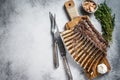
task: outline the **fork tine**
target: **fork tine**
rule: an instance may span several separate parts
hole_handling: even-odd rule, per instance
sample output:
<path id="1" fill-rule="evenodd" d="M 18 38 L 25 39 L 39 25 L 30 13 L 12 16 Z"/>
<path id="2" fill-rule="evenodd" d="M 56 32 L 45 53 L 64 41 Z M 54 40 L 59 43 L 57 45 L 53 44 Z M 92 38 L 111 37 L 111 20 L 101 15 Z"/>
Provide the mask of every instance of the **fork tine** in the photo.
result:
<path id="1" fill-rule="evenodd" d="M 49 12 L 49 15 L 51 23 L 52 23 L 52 14 L 53 13 Z"/>
<path id="2" fill-rule="evenodd" d="M 56 26 L 56 15 L 54 13 L 54 23 Z"/>
<path id="3" fill-rule="evenodd" d="M 56 21 L 56 15 L 54 13 L 54 28 L 56 32 L 59 32 L 58 27 Z"/>
<path id="4" fill-rule="evenodd" d="M 56 29 L 56 15 L 54 13 L 54 29 Z"/>
<path id="5" fill-rule="evenodd" d="M 54 17 L 52 13 L 50 12 L 49 11 L 49 15 L 51 23 L 51 30 L 53 33 L 54 27 Z"/>

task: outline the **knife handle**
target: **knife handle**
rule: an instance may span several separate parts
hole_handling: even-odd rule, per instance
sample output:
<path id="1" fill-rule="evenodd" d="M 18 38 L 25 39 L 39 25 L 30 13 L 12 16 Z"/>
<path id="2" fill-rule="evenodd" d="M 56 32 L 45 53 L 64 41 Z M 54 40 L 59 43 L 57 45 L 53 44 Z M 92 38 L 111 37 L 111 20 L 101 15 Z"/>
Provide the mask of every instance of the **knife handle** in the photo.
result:
<path id="1" fill-rule="evenodd" d="M 54 41 L 53 46 L 53 54 L 54 64 L 55 68 L 58 68 L 59 67 L 59 63 L 58 52 L 57 47 L 57 43 L 58 42 Z"/>
<path id="2" fill-rule="evenodd" d="M 73 80 L 73 79 L 69 65 L 66 57 L 67 56 L 63 56 L 63 59 L 64 67 L 66 71 L 68 78 L 68 80 Z"/>

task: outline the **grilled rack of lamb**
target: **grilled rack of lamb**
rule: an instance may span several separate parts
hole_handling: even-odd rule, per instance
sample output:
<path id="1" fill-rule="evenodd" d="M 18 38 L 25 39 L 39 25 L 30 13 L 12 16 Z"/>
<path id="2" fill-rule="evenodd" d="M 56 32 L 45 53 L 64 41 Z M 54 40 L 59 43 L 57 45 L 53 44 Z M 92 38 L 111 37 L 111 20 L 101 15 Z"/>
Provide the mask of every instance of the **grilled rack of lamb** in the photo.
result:
<path id="1" fill-rule="evenodd" d="M 107 59 L 106 58 L 106 46 L 107 44 L 101 36 L 97 33 L 96 34 L 96 30 L 94 30 L 94 28 L 89 21 L 90 20 L 83 20 L 81 21 L 75 26 L 71 29 L 70 30 L 66 30 L 61 33 L 61 35 L 63 39 L 64 45 L 65 43 L 66 48 L 73 58 L 78 64 L 80 64 L 81 68 L 82 66 L 89 79 L 92 79 L 98 76 L 101 73 L 98 73 L 97 68 L 98 65 L 102 63 L 104 63 L 107 67 L 107 72 L 111 71 L 109 70 L 111 69 Z"/>

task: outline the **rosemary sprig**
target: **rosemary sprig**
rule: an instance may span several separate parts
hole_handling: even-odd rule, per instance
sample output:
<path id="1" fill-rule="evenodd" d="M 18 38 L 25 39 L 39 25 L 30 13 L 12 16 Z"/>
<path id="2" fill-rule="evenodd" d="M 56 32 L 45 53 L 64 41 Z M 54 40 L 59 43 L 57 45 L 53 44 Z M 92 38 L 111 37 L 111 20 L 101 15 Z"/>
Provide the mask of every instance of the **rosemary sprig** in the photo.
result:
<path id="1" fill-rule="evenodd" d="M 114 24 L 115 20 L 115 13 L 113 16 L 112 13 L 111 9 L 107 6 L 106 2 L 103 2 L 105 3 L 100 3 L 102 4 L 98 5 L 98 9 L 94 14 L 96 18 L 101 24 L 102 28 L 102 32 L 104 32 L 102 34 L 105 40 L 108 42 L 112 41 L 112 33 L 114 28 L 115 22 Z"/>

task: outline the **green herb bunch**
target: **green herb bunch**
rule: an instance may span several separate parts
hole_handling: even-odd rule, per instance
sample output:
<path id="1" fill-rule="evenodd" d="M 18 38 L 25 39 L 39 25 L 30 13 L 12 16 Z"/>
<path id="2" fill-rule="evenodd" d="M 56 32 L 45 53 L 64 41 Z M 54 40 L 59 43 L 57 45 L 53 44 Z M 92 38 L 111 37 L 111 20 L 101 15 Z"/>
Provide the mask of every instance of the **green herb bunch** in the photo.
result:
<path id="1" fill-rule="evenodd" d="M 101 24 L 102 28 L 102 32 L 104 32 L 102 34 L 105 40 L 108 42 L 112 41 L 112 33 L 114 29 L 114 27 L 115 23 L 114 25 L 115 19 L 115 13 L 113 16 L 112 13 L 111 9 L 107 6 L 106 2 L 103 2 L 105 3 L 100 3 L 102 4 L 98 5 L 98 9 L 97 10 L 94 14 L 96 18 Z"/>

